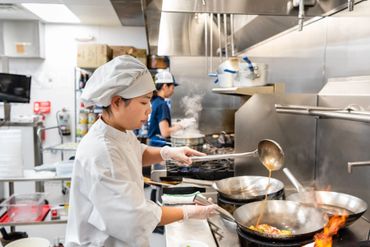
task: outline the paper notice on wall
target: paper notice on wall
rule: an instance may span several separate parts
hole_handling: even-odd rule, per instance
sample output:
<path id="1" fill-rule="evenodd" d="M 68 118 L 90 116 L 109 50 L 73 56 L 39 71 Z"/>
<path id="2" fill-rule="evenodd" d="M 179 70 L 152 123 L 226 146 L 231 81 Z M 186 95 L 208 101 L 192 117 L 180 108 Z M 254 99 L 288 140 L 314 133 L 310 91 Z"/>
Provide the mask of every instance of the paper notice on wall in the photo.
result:
<path id="1" fill-rule="evenodd" d="M 24 43 L 16 43 L 16 53 L 20 55 L 23 55 L 25 52 L 25 47 Z"/>
<path id="2" fill-rule="evenodd" d="M 27 51 L 27 47 L 28 47 L 32 44 L 28 42 L 17 42 L 16 44 L 15 42 L 16 53 L 19 55 L 25 55 Z"/>
<path id="3" fill-rule="evenodd" d="M 0 130 L 0 177 L 4 178 L 15 177 L 22 177 L 23 173 L 22 144 L 21 139 L 22 141 L 22 132 L 19 128 L 18 130 L 14 129 L 7 129 L 3 130 Z"/>

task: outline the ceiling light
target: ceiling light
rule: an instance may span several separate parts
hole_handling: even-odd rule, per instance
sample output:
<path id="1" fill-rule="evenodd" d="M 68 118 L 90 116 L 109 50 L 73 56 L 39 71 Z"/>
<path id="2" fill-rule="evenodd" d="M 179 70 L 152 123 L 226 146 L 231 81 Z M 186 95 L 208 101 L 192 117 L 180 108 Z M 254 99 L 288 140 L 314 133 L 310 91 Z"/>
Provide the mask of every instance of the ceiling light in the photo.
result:
<path id="1" fill-rule="evenodd" d="M 41 18 L 42 19 L 47 22 L 66 23 L 80 23 L 80 21 L 75 14 L 74 14 L 63 4 L 47 4 L 27 3 L 22 3 L 22 6 Z"/>

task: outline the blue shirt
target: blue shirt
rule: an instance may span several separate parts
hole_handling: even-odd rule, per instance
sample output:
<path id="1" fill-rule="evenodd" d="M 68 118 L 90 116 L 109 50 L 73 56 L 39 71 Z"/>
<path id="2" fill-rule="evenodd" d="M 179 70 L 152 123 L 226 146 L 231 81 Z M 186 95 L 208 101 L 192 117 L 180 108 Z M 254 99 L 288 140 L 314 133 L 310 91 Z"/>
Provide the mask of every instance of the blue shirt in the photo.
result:
<path id="1" fill-rule="evenodd" d="M 152 104 L 152 110 L 149 122 L 148 135 L 148 136 L 151 140 L 150 145 L 153 146 L 163 146 L 166 144 L 162 143 L 155 142 L 156 140 L 163 141 L 167 141 L 164 139 L 157 136 L 161 136 L 159 125 L 160 122 L 164 120 L 168 121 L 170 127 L 171 125 L 171 115 L 169 107 L 165 100 L 162 97 L 158 96 L 151 102 Z"/>

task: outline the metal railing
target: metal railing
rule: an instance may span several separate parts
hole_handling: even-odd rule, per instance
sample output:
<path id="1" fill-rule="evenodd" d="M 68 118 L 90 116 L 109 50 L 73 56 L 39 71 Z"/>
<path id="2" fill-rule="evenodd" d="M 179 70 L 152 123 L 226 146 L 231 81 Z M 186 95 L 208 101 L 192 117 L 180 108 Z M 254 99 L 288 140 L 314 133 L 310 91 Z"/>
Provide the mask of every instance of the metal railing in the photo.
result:
<path id="1" fill-rule="evenodd" d="M 301 115 L 308 115 L 317 117 L 322 118 L 331 118 L 347 120 L 354 121 L 370 123 L 370 111 L 366 111 L 362 109 L 362 107 L 351 105 L 344 108 L 336 108 L 326 107 L 314 106 L 292 105 L 285 105 L 275 104 L 276 112 L 281 113 Z"/>

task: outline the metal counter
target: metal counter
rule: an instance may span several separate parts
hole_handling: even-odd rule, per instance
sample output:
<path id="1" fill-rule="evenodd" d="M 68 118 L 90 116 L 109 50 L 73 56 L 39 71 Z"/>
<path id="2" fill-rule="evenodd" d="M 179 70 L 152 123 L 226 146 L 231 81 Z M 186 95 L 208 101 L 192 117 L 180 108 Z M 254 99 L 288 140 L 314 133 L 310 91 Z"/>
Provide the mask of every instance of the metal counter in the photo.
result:
<path id="1" fill-rule="evenodd" d="M 166 247 L 185 246 L 191 246 L 190 244 L 186 244 L 187 242 L 192 240 L 201 242 L 208 245 L 208 247 L 217 247 L 216 243 L 214 239 L 210 228 L 206 220 L 202 220 L 190 219 L 192 220 L 181 221 L 172 223 L 165 226 L 166 242 Z"/>

